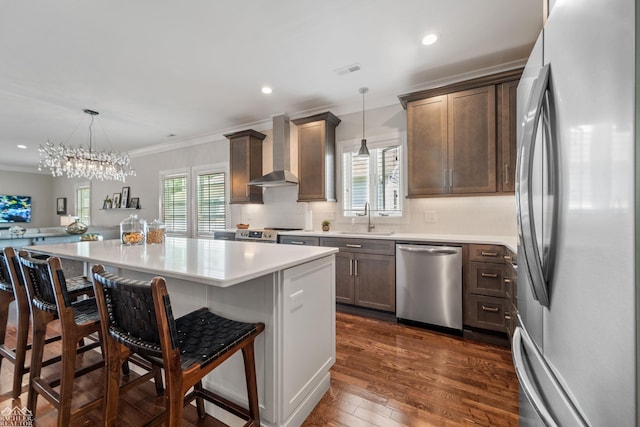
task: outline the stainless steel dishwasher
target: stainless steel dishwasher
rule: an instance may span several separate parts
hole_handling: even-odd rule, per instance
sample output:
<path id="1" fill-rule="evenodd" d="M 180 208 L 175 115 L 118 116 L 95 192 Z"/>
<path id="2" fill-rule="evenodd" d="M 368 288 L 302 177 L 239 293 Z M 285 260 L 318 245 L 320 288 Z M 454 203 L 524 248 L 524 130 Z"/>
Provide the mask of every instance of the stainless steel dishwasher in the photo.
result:
<path id="1" fill-rule="evenodd" d="M 396 244 L 396 315 L 399 320 L 409 320 L 461 331 L 462 327 L 462 248 L 453 246 L 443 246 L 412 244 L 400 244 Z"/>

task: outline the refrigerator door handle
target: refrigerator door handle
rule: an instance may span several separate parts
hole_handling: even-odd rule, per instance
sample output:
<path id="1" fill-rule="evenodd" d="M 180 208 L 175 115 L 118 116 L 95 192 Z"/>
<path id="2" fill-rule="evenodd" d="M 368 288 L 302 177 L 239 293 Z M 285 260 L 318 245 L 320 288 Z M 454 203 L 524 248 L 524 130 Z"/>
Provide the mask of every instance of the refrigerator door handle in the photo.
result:
<path id="1" fill-rule="evenodd" d="M 517 376 L 524 393 L 536 412 L 543 421 L 545 426 L 552 427 L 557 427 L 558 424 L 547 408 L 545 401 L 545 397 L 538 392 L 539 388 L 535 385 L 540 381 L 532 377 L 533 370 L 529 368 L 532 364 L 527 361 L 532 360 L 536 365 L 541 367 L 542 373 L 548 381 L 552 383 L 556 396 L 547 396 L 547 401 L 551 400 L 557 403 L 559 399 L 571 417 L 571 425 L 582 427 L 586 427 L 589 425 L 577 409 L 551 370 L 549 366 L 529 335 L 521 326 L 516 326 L 512 341 L 512 355 Z"/>
<path id="2" fill-rule="evenodd" d="M 548 88 L 550 67 L 547 63 L 541 70 L 533 85 L 525 117 L 523 135 L 517 162 L 518 177 L 516 189 L 517 218 L 524 265 L 524 270 L 528 276 L 533 295 L 543 306 L 549 307 L 549 295 L 547 287 L 547 283 L 551 275 L 553 263 L 555 256 L 555 239 L 557 219 L 557 179 L 558 169 L 556 149 L 551 142 L 552 135 L 551 130 L 549 97 Z M 534 221 L 533 192 L 533 180 L 531 180 L 538 125 L 542 116 L 548 147 L 548 160 L 547 177 L 551 208 L 550 244 L 546 251 L 545 258 L 548 262 L 544 264 L 536 238 L 536 230 Z"/>

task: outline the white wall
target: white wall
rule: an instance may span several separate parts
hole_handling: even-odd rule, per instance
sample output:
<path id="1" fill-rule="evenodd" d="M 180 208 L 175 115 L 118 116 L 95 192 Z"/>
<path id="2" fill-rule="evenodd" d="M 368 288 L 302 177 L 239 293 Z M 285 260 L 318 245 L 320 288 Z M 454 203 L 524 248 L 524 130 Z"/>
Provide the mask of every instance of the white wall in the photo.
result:
<path id="1" fill-rule="evenodd" d="M 515 200 L 513 195 L 499 196 L 429 198 L 404 200 L 408 218 L 396 223 L 378 224 L 377 230 L 404 232 L 412 231 L 439 234 L 475 234 L 516 235 Z M 132 165 L 138 175 L 128 178 L 126 183 L 95 181 L 91 183 L 92 226 L 116 226 L 133 211 L 104 211 L 100 209 L 106 196 L 122 191 L 123 186 L 130 186 L 130 197 L 139 197 L 142 209 L 136 212 L 141 217 L 149 221 L 159 217 L 159 176 L 162 171 L 229 162 L 229 147 L 227 138 L 194 145 L 180 146 L 174 149 L 132 158 Z M 229 225 L 233 228 L 237 222 L 250 223 L 252 227 L 274 226 L 304 228 L 306 218 L 311 211 L 314 229 L 319 231 L 321 220 L 334 217 L 334 229 L 349 230 L 352 222 L 339 220 L 339 203 L 297 203 L 297 186 L 264 189 L 264 205 L 231 205 Z M 34 220 L 43 226 L 57 225 L 58 218 L 55 214 L 55 197 L 68 197 L 68 212 L 75 212 L 74 187 L 79 182 L 62 178 L 51 178 L 46 175 L 28 174 L 21 178 L 12 172 L 5 172 L 0 177 L 11 178 L 4 191 L 22 189 L 30 195 L 37 195 L 37 205 L 47 204 L 51 207 L 45 212 L 34 207 Z M 366 139 L 406 133 L 406 113 L 399 104 L 366 111 Z M 362 139 L 362 112 L 340 116 L 342 121 L 336 129 L 337 144 Z M 267 135 L 263 144 L 263 170 L 266 174 L 272 170 L 272 132 L 268 130 L 262 132 Z M 297 174 L 297 128 L 291 123 L 291 171 Z M 435 215 L 436 222 L 425 222 L 425 211 Z M 359 219 L 355 227 L 364 228 L 363 220 Z M 0 190 L 5 183 L 3 178 Z"/>

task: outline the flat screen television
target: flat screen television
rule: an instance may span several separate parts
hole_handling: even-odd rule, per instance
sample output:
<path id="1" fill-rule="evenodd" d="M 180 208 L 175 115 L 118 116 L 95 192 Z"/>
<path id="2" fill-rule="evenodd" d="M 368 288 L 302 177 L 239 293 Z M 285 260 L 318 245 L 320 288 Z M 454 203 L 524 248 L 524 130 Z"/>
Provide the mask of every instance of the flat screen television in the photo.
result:
<path id="1" fill-rule="evenodd" d="M 11 223 L 22 222 L 27 223 L 31 222 L 31 196 L 0 195 L 0 223 Z"/>

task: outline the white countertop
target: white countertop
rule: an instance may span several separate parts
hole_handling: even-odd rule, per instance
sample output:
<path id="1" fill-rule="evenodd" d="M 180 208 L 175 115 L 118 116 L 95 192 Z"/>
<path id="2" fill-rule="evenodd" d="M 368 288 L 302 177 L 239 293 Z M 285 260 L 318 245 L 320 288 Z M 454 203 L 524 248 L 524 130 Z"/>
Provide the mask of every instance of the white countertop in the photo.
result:
<path id="1" fill-rule="evenodd" d="M 278 235 L 311 236 L 324 237 L 363 238 L 378 239 L 400 241 L 412 241 L 425 243 L 429 242 L 436 243 L 462 243 L 493 244 L 502 245 L 507 247 L 514 252 L 517 252 L 517 236 L 497 235 L 472 235 L 450 234 L 403 233 L 390 233 L 392 234 L 371 232 L 372 233 L 360 232 L 351 233 L 344 231 L 330 231 L 326 232 L 320 231 L 279 231 Z"/>
<path id="2" fill-rule="evenodd" d="M 90 262 L 163 276 L 177 278 L 222 287 L 234 285 L 258 277 L 324 257 L 337 252 L 337 248 L 306 246 L 302 247 L 296 246 L 261 243 L 167 237 L 164 244 L 128 246 L 121 244 L 119 240 L 111 240 L 32 246 L 24 249 L 65 258 Z"/>

